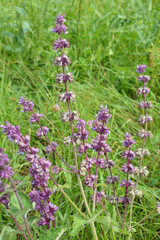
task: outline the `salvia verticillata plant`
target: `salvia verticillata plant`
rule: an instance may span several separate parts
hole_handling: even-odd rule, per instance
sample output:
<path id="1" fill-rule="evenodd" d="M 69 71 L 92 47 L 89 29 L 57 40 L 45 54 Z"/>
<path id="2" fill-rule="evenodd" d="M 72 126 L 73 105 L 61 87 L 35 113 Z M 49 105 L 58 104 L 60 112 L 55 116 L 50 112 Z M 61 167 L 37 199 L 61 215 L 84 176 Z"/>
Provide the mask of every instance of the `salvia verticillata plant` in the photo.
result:
<path id="1" fill-rule="evenodd" d="M 23 206 L 24 198 L 21 187 L 21 183 L 12 179 L 16 178 L 9 159 L 2 148 L 0 148 L 0 203 L 3 205 L 6 212 L 12 219 L 18 232 L 23 238 L 32 240 L 38 238 L 34 232 L 34 226 L 28 222 L 30 214 L 39 213 L 36 223 L 38 227 L 50 229 L 62 224 L 55 219 L 57 211 L 61 211 L 61 208 L 54 203 L 53 197 L 56 193 L 56 187 L 84 220 L 80 222 L 79 230 L 86 224 L 90 225 L 94 239 L 100 239 L 99 231 L 97 233 L 95 222 L 98 222 L 98 217 L 101 213 L 101 222 L 109 221 L 114 224 L 110 218 L 111 214 L 109 206 L 114 205 L 117 213 L 119 230 L 118 231 L 121 235 L 126 229 L 131 235 L 133 230 L 138 224 L 133 224 L 132 212 L 135 196 L 142 197 L 142 192 L 138 188 L 139 181 L 141 177 L 146 177 L 149 173 L 146 166 L 143 166 L 143 156 L 151 154 L 145 147 L 146 138 L 152 138 L 152 134 L 148 129 L 148 122 L 152 121 L 152 117 L 148 114 L 148 109 L 153 107 L 151 103 L 145 99 L 150 90 L 146 85 L 151 78 L 143 73 L 148 66 L 142 65 L 137 66 L 138 77 L 138 81 L 143 84 L 137 91 L 142 98 L 138 105 L 143 112 L 137 121 L 145 128 L 140 129 L 136 135 L 142 139 L 142 147 L 136 150 L 133 149 L 135 142 L 130 133 L 126 133 L 123 143 L 122 164 L 119 168 L 119 175 L 114 175 L 116 163 L 109 157 L 112 149 L 108 142 L 108 137 L 110 133 L 110 129 L 107 125 L 111 117 L 111 115 L 107 106 L 101 106 L 94 120 L 90 120 L 86 121 L 80 118 L 80 114 L 76 111 L 72 111 L 72 102 L 76 100 L 75 92 L 69 91 L 69 84 L 74 83 L 74 78 L 68 70 L 71 61 L 65 53 L 65 49 L 70 46 L 69 42 L 63 36 L 67 31 L 68 27 L 65 26 L 65 14 L 61 15 L 59 14 L 52 32 L 58 34 L 59 38 L 53 43 L 53 49 L 58 53 L 54 60 L 54 65 L 59 66 L 60 71 L 55 78 L 57 83 L 64 85 L 64 92 L 60 93 L 58 100 L 67 105 L 66 111 L 61 113 L 61 120 L 70 126 L 70 134 L 62 140 L 65 145 L 71 144 L 72 146 L 75 165 L 71 166 L 61 155 L 59 150 L 62 146 L 51 138 L 48 127 L 41 124 L 41 119 L 44 115 L 35 111 L 33 102 L 21 96 L 18 104 L 22 107 L 24 113 L 30 114 L 29 124 L 37 124 L 36 136 L 38 140 L 42 138 L 46 141 L 45 148 L 43 150 L 44 156 L 41 156 L 41 150 L 35 146 L 32 146 L 29 134 L 23 135 L 20 130 L 20 126 L 15 126 L 6 121 L 1 127 L 8 140 L 16 144 L 18 148 L 17 155 L 23 154 L 29 165 L 28 175 L 30 176 L 31 190 L 28 194 L 31 204 L 29 209 Z M 85 208 L 79 208 L 80 203 L 75 203 L 57 182 L 57 176 L 61 170 L 76 177 L 79 187 Z M 23 227 L 13 210 L 13 196 L 15 196 L 19 206 L 24 223 Z M 66 165 L 66 170 L 54 164 L 46 158 L 53 153 Z M 160 205 L 158 201 L 158 204 L 153 212 L 141 219 L 139 223 L 143 222 L 149 216 L 156 211 L 160 214 Z M 105 176 L 105 183 L 101 184 L 100 172 Z M 55 113 L 61 109 L 57 103 L 53 109 Z M 112 187 L 112 194 L 107 196 L 107 188 Z M 133 161 L 138 158 L 139 163 L 137 167 Z M 120 196 L 115 190 L 122 188 Z M 97 211 L 101 205 L 102 211 Z M 59 202 L 64 200 L 59 198 Z M 73 236 L 73 230 L 70 235 Z M 92 131 L 96 132 L 92 135 Z"/>

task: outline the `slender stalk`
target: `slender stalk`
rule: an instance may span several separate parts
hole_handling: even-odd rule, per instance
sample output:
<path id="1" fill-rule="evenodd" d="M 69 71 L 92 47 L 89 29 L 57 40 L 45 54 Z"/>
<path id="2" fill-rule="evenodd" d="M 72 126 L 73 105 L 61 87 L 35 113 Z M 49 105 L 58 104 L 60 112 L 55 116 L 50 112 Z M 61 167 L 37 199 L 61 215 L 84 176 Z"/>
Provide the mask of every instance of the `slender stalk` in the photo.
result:
<path id="1" fill-rule="evenodd" d="M 79 173 L 78 172 L 78 162 L 77 158 L 76 149 L 74 143 L 72 142 L 74 158 L 75 162 L 76 170 L 77 171 L 76 175 L 79 185 L 84 202 L 86 209 L 89 215 L 90 217 L 91 215 L 91 214 L 84 191 L 80 177 Z M 93 235 L 95 239 L 98 239 L 96 231 L 94 224 L 94 222 L 91 222 L 90 224 L 92 229 Z M 70 119 L 71 134 L 73 140 L 74 138 L 73 123 L 71 117 L 70 118 Z M 70 101 L 71 100 L 67 99 L 68 107 L 69 116 L 72 116 L 71 115 L 71 110 Z M 64 79 L 65 79 L 65 68 L 64 64 L 62 63 L 62 67 Z M 64 85 L 65 83 L 65 89 L 66 93 L 68 93 L 67 84 L 65 80 Z M 63 52 L 62 48 L 60 48 L 61 50 L 61 54 L 62 62 L 63 62 Z M 60 40 L 62 39 L 62 35 L 60 32 Z"/>
<path id="2" fill-rule="evenodd" d="M 11 178 L 12 177 L 9 177 L 10 183 L 11 181 L 12 188 L 13 188 L 17 198 L 19 205 L 21 210 L 23 210 L 23 208 L 19 195 L 13 182 Z M 34 240 L 30 231 L 30 229 L 28 223 L 27 218 L 24 214 L 23 216 L 24 221 L 26 228 L 27 232 L 29 236 L 30 240 Z"/>
<path id="3" fill-rule="evenodd" d="M 125 223 L 127 212 L 127 205 L 128 191 L 128 183 L 129 175 L 129 171 L 127 171 L 127 175 L 126 190 L 125 201 L 125 205 L 124 216 L 121 229 L 123 229 Z M 129 157 L 127 157 L 128 162 L 127 163 L 127 169 L 129 165 Z M 130 152 L 130 147 L 129 150 Z"/>
<path id="4" fill-rule="evenodd" d="M 18 229 L 22 232 L 25 232 L 23 230 L 18 223 L 12 214 L 10 212 L 10 215 Z M 28 240 L 27 236 L 24 234 L 22 234 L 26 240 Z"/>
<path id="5" fill-rule="evenodd" d="M 139 171 L 137 175 L 137 179 L 135 184 L 134 193 L 131 200 L 130 211 L 129 227 L 130 230 L 132 222 L 133 206 L 135 197 L 135 193 L 140 179 L 140 171 L 142 167 L 143 156 L 143 152 L 145 147 L 146 136 L 145 135 L 143 139 L 142 152 L 139 164 Z M 145 120 L 147 119 L 147 108 L 145 108 Z M 145 132 L 147 131 L 147 121 L 145 121 Z M 144 102 L 146 102 L 146 95 L 144 92 Z M 145 84 L 143 81 L 143 89 L 145 88 Z M 143 74 L 144 76 L 144 73 Z"/>
<path id="6" fill-rule="evenodd" d="M 96 175 L 95 173 L 96 177 L 94 188 L 93 201 L 93 213 L 95 210 L 96 196 L 97 186 L 97 182 L 98 168 L 98 161 L 100 153 L 100 150 L 98 150 L 98 155 L 96 161 Z"/>
<path id="7" fill-rule="evenodd" d="M 79 3 L 78 19 L 77 28 L 77 34 L 76 43 L 77 47 L 76 45 L 77 51 L 77 61 L 79 58 L 79 44 L 78 46 L 79 42 L 79 26 L 81 14 L 81 10 L 82 0 L 80 0 Z"/>
<path id="8" fill-rule="evenodd" d="M 107 216 L 108 214 L 106 210 L 105 207 L 100 198 L 99 197 L 99 201 L 106 214 Z"/>
<path id="9" fill-rule="evenodd" d="M 114 197 L 116 197 L 115 188 L 114 181 L 113 180 L 113 176 L 111 168 L 109 168 L 109 171 L 111 176 L 113 189 L 113 193 Z M 116 209 L 118 216 L 121 221 L 123 221 L 123 220 L 119 211 L 117 201 L 116 203 L 115 206 L 116 204 Z M 107 152 L 105 155 L 107 163 L 108 163 L 108 161 Z"/>

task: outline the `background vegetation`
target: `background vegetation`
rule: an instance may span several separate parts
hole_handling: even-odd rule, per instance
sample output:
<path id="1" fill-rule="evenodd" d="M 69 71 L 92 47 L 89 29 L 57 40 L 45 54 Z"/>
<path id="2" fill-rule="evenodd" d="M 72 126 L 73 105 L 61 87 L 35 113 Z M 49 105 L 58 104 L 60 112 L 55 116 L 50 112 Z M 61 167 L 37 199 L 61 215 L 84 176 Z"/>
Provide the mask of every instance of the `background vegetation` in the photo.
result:
<path id="1" fill-rule="evenodd" d="M 66 37 L 72 45 L 67 52 L 73 64 L 68 68 L 75 75 L 75 82 L 68 87 L 77 94 L 77 101 L 71 108 L 79 111 L 81 117 L 87 121 L 93 119 L 101 104 L 107 104 L 112 116 L 109 125 L 111 131 L 108 144 L 114 149 L 110 157 L 114 159 L 117 165 L 115 171 L 118 176 L 120 167 L 124 161 L 121 157 L 123 139 L 126 132 L 131 132 L 135 139 L 137 148 L 141 146 L 141 141 L 136 137 L 136 133 L 140 127 L 137 120 L 141 112 L 137 106 L 138 98 L 136 90 L 139 86 L 135 69 L 137 64 L 149 64 L 148 74 L 152 77 L 149 85 L 151 92 L 148 98 L 153 104 L 154 108 L 150 111 L 154 121 L 150 125 L 150 129 L 154 135 L 153 139 L 147 141 L 147 147 L 151 152 L 151 156 L 144 159 L 144 165 L 148 166 L 150 173 L 148 177 L 144 182 L 139 182 L 144 194 L 143 198 L 137 200 L 134 206 L 134 223 L 138 222 L 142 217 L 150 213 L 155 207 L 159 198 L 160 177 L 159 172 L 159 145 L 160 133 L 159 124 L 160 66 L 160 2 L 156 0 L 83 0 L 79 1 L 47 0 L 0 0 L 0 50 L 1 54 L 0 61 L 0 125 L 7 120 L 14 125 L 20 125 L 23 134 L 29 133 L 32 137 L 32 145 L 43 148 L 43 139 L 37 143 L 35 133 L 37 126 L 28 124 L 29 116 L 22 114 L 17 103 L 21 95 L 35 102 L 35 109 L 46 116 L 41 122 L 51 128 L 50 138 L 62 142 L 64 137 L 69 135 L 68 125 L 60 122 L 60 113 L 54 113 L 53 107 L 57 102 L 57 96 L 63 90 L 63 86 L 56 84 L 55 79 L 58 70 L 53 64 L 54 56 L 58 54 L 52 50 L 52 44 L 57 37 L 51 31 L 58 13 L 66 13 L 67 24 L 69 31 Z M 20 180 L 25 179 L 24 188 L 27 194 L 30 189 L 28 171 L 28 165 L 23 156 L 16 156 L 16 147 L 7 141 L 4 136 L 0 135 L 1 144 L 11 159 L 16 178 Z M 137 226 L 132 239 L 160 239 L 160 231 L 158 215 L 154 214 L 143 223 Z M 56 221 L 59 226 L 64 223 L 68 226 L 72 225 L 74 209 L 66 202 L 59 192 L 52 199 L 60 208 Z M 78 205 L 81 204 L 78 185 L 74 177 L 62 172 L 56 177 L 60 184 L 64 185 L 66 191 Z M 100 239 L 115 239 L 116 227 L 112 228 L 105 226 L 105 234 L 102 230 L 101 223 L 96 223 Z M 60 239 L 90 239 L 90 228 L 86 225 L 78 236 L 69 237 L 69 231 Z M 74 164 L 71 147 L 61 147 L 61 152 L 70 164 Z M 3 225 L 13 225 L 4 215 L 0 219 L 2 229 Z M 108 205 L 112 218 L 116 223 L 115 208 Z M 60 166 L 65 167 L 55 156 L 51 156 L 50 160 Z M 106 172 L 101 171 L 100 177 L 103 184 Z M 45 229 L 34 229 L 35 233 L 41 235 Z M 66 104 L 60 104 L 61 112 L 66 109 Z M 117 194 L 121 195 L 121 189 L 117 188 Z M 110 187 L 106 192 L 110 195 Z M 79 157 L 79 161 L 83 158 Z"/>

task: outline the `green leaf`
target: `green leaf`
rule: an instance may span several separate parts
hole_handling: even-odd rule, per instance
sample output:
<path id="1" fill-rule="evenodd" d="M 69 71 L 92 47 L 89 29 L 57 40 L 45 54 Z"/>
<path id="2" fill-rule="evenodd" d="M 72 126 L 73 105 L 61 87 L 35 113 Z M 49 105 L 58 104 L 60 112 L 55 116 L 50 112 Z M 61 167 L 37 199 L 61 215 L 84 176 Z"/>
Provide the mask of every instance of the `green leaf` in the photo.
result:
<path id="1" fill-rule="evenodd" d="M 68 228 L 66 227 L 56 227 L 58 228 L 48 230 L 45 234 L 46 235 L 42 235 L 39 239 L 40 240 L 59 240 L 62 235 L 63 235 L 65 231 L 67 231 Z"/>
<path id="2" fill-rule="evenodd" d="M 18 202 L 17 198 L 15 194 L 12 195 L 10 199 L 9 207 L 13 215 L 16 216 L 17 219 L 28 213 L 29 211 L 33 209 L 32 205 L 29 198 L 25 193 L 19 192 L 18 192 L 23 208 L 23 210 L 21 210 L 21 209 Z"/>
<path id="3" fill-rule="evenodd" d="M 128 230 L 121 229 L 120 228 L 119 232 L 125 235 L 129 235 L 128 236 L 132 234 L 127 231 Z"/>
<path id="4" fill-rule="evenodd" d="M 26 16 L 27 15 L 26 11 L 22 8 L 18 7 L 16 7 L 17 12 L 22 16 Z"/>
<path id="5" fill-rule="evenodd" d="M 22 28 L 24 33 L 28 33 L 26 32 L 31 31 L 31 29 L 29 23 L 27 21 L 23 21 L 22 24 Z"/>
<path id="6" fill-rule="evenodd" d="M 34 223 L 34 222 L 39 220 L 39 218 L 35 216 L 32 216 L 27 218 L 29 226 L 30 228 Z"/>
<path id="7" fill-rule="evenodd" d="M 72 230 L 70 235 L 73 237 L 73 236 L 77 235 L 77 234 L 86 223 L 88 221 L 75 217 L 74 215 L 74 221 Z"/>
<path id="8" fill-rule="evenodd" d="M 4 226 L 2 231 L 0 235 L 0 240 L 17 240 L 17 234 L 23 234 L 21 231 L 15 230 L 8 226 Z"/>

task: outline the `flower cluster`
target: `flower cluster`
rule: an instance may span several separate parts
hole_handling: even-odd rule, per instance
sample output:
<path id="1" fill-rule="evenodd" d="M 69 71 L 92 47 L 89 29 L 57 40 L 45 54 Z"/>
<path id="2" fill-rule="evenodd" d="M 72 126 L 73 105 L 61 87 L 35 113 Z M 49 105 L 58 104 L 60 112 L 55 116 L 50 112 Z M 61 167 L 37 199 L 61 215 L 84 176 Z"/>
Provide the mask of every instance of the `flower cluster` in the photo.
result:
<path id="1" fill-rule="evenodd" d="M 49 202 L 49 198 L 55 191 L 48 188 L 45 188 L 45 192 L 43 189 L 41 191 L 37 191 L 34 187 L 33 189 L 29 194 L 30 200 L 35 203 L 35 209 L 39 211 L 41 215 L 41 219 L 39 220 L 38 225 L 43 225 L 41 226 L 47 225 L 48 228 L 50 228 L 50 222 L 54 222 L 55 218 L 54 216 L 56 211 L 58 210 L 58 207 Z"/>
<path id="2" fill-rule="evenodd" d="M 131 187 L 129 188 L 133 189 L 135 185 L 130 179 L 129 181 L 129 174 L 133 175 L 135 171 L 135 170 L 134 166 L 130 163 L 130 160 L 134 159 L 136 156 L 135 152 L 131 150 L 132 145 L 136 142 L 131 138 L 131 134 L 130 133 L 126 133 L 125 136 L 125 141 L 123 142 L 123 146 L 128 149 L 126 150 L 122 153 L 122 157 L 127 158 L 127 164 L 125 163 L 122 165 L 121 170 L 125 173 L 127 173 L 127 179 L 123 180 L 121 180 L 120 187 L 125 187 L 126 191 L 126 195 L 122 197 L 119 197 L 118 200 L 121 204 L 121 202 L 125 203 L 125 204 L 130 202 L 130 199 L 128 195 L 128 188 Z"/>
<path id="3" fill-rule="evenodd" d="M 2 148 L 0 148 L 0 178 L 5 179 L 7 179 L 14 174 L 12 170 L 12 168 L 9 164 L 10 161 L 6 154 L 4 152 Z"/>
<path id="4" fill-rule="evenodd" d="M 98 176 L 98 165 L 99 167 L 106 170 L 111 168 L 111 167 L 115 165 L 115 164 L 112 160 L 107 158 L 107 152 L 111 152 L 111 148 L 106 142 L 107 139 L 110 132 L 108 127 L 105 125 L 109 122 L 108 121 L 111 116 L 108 111 L 107 106 L 103 107 L 102 104 L 98 113 L 96 116 L 96 120 L 90 121 L 87 122 L 87 124 L 91 129 L 97 133 L 95 139 L 92 139 L 92 143 L 91 145 L 88 141 L 87 143 L 88 137 L 90 132 L 86 129 L 86 122 L 82 119 L 79 120 L 76 125 L 77 130 L 76 136 L 80 141 L 80 142 L 77 149 L 79 154 L 85 153 L 86 158 L 81 161 L 80 165 L 80 169 L 79 171 L 81 175 L 85 176 L 84 181 L 85 185 L 89 187 L 93 188 L 94 191 L 96 191 L 91 197 L 92 202 L 98 203 L 102 196 L 103 197 L 107 197 L 104 193 L 102 194 L 97 191 L 95 187 L 97 182 Z M 87 150 L 89 149 L 94 149 L 94 151 L 98 153 L 97 157 L 88 158 L 87 154 Z M 106 183 L 110 184 L 111 183 L 117 181 L 118 181 L 118 176 L 108 176 L 106 179 Z M 91 174 L 92 168 L 94 165 L 96 168 L 96 172 L 95 174 Z M 103 155 L 105 156 L 102 158 L 99 157 Z"/>
<path id="5" fill-rule="evenodd" d="M 0 203 L 2 203 L 8 210 L 9 208 L 8 204 L 9 202 L 9 197 L 10 197 L 9 193 L 7 193 L 3 194 L 0 198 Z M 4 182 L 0 180 L 0 194 L 4 192 L 8 189 L 8 185 L 4 183 L 2 183 Z"/>
<path id="6" fill-rule="evenodd" d="M 26 160 L 31 164 L 29 171 L 32 178 L 32 184 L 34 188 L 38 189 L 36 193 L 41 192 L 38 194 L 45 196 L 47 187 L 47 181 L 49 177 L 51 162 L 42 157 L 41 159 L 39 155 L 38 156 L 39 149 L 30 146 L 30 139 L 29 135 L 23 136 L 20 131 L 20 127 L 18 126 L 13 126 L 8 122 L 6 122 L 6 125 L 0 125 L 3 129 L 3 131 L 7 136 L 10 141 L 14 141 L 18 146 L 18 154 L 24 154 L 24 152 L 26 156 Z M 50 207 L 46 207 L 46 203 L 43 198 L 43 200 L 41 203 L 41 208 L 37 208 L 37 209 L 41 209 L 40 213 L 43 220 L 43 222 L 40 221 L 39 225 L 40 224 L 49 226 L 49 221 L 50 221 L 54 220 L 52 218 L 53 216 L 49 218 L 50 215 L 53 215 L 54 210 L 53 212 L 52 206 Z M 12 169 L 9 165 L 8 167 L 9 160 L 6 155 L 7 154 L 3 154 L 3 150 L 1 148 L 0 151 L 0 159 L 3 159 L 0 163 L 0 169 L 1 167 L 3 171 L 4 172 L 0 171 L 1 175 L 2 178 L 6 178 L 12 175 L 13 174 Z M 45 127 L 44 127 L 40 130 L 42 130 L 43 134 L 49 130 Z M 23 99 L 23 103 L 26 107 L 25 102 L 30 102 Z M 44 205 L 43 210 L 42 209 L 42 205 Z M 37 119 L 36 117 L 36 121 L 40 121 Z M 45 223 L 44 219 L 47 219 Z M 45 209 L 47 209 L 46 212 L 45 214 Z M 49 202 L 48 200 L 48 204 L 50 204 Z M 54 207 L 54 209 L 58 209 L 56 208 Z M 55 148 L 55 143 L 54 146 Z"/>
<path id="7" fill-rule="evenodd" d="M 145 141 L 147 137 L 150 138 L 154 137 L 150 131 L 147 131 L 147 123 L 153 120 L 152 116 L 150 116 L 149 117 L 147 108 L 148 109 L 152 108 L 153 106 L 151 102 L 146 101 L 146 93 L 147 95 L 150 91 L 148 87 L 146 87 L 146 85 L 150 80 L 150 76 L 144 75 L 146 67 L 147 68 L 149 67 L 146 65 L 138 65 L 136 71 L 140 74 L 138 77 L 138 81 L 143 83 L 143 86 L 138 89 L 138 94 L 143 96 L 143 100 L 138 103 L 139 108 L 144 110 L 144 114 L 141 114 L 139 118 L 138 117 L 138 121 L 140 125 L 144 125 L 144 130 L 142 127 L 142 129 L 138 131 L 137 136 L 143 139 L 143 147 L 136 150 L 136 155 L 141 159 L 139 168 L 137 167 L 136 166 L 135 173 L 138 175 L 147 176 L 149 172 L 148 171 L 146 165 L 143 169 L 142 166 L 142 160 L 144 155 L 150 155 L 150 152 L 145 147 Z"/>

